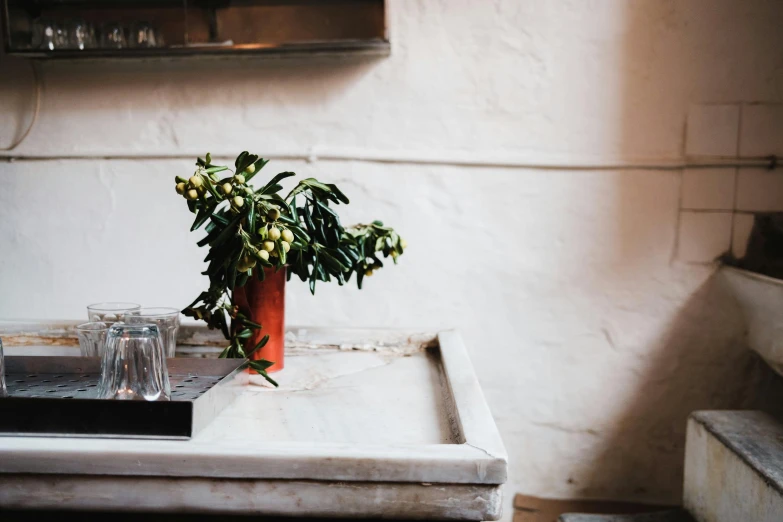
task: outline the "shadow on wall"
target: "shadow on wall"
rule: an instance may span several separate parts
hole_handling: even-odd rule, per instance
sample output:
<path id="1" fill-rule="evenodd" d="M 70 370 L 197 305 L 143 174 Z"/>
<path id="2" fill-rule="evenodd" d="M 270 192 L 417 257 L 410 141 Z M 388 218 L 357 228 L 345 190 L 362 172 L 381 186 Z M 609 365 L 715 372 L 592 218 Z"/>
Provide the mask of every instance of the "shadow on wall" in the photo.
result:
<path id="1" fill-rule="evenodd" d="M 585 484 L 581 491 L 585 497 L 600 497 L 607 487 L 615 491 L 620 498 L 679 504 L 681 497 L 686 421 L 691 412 L 702 409 L 760 409 L 775 414 L 783 412 L 783 381 L 760 358 L 747 349 L 742 314 L 723 278 L 716 274 L 705 282 L 682 307 L 674 321 L 659 340 L 644 367 L 644 373 L 639 375 L 636 393 L 628 399 L 625 411 L 605 436 L 602 448 L 597 451 Z M 660 489 L 652 492 L 648 489 L 651 484 Z M 735 332 L 731 338 L 726 336 L 727 331 Z"/>
<path id="2" fill-rule="evenodd" d="M 57 115 L 50 109 L 46 111 L 49 119 L 73 117 L 91 111 L 119 110 L 146 115 L 151 118 L 171 118 L 173 114 L 200 111 L 215 116 L 208 110 L 226 106 L 227 96 L 234 100 L 252 100 L 257 107 L 248 107 L 246 125 L 253 126 L 251 111 L 265 105 L 284 111 L 286 105 L 302 108 L 324 106 L 333 98 L 344 94 L 349 86 L 371 72 L 380 60 L 376 57 L 359 56 L 332 60 L 328 57 L 291 57 L 276 59 L 247 57 L 229 60 L 217 58 L 97 61 L 46 61 L 39 63 L 43 85 L 56 87 L 43 96 L 56 94 L 59 107 L 69 107 L 67 113 L 61 109 Z M 0 70 L 9 71 L 12 81 L 0 86 L 0 98 L 3 102 L 3 109 L 13 107 L 19 126 L 23 126 L 29 105 L 31 78 L 28 61 L 0 54 Z M 117 92 L 117 96 L 104 96 L 107 91 Z"/>
<path id="3" fill-rule="evenodd" d="M 658 340 L 645 350 L 635 392 L 625 403 L 624 411 L 604 436 L 579 489 L 584 498 L 605 498 L 608 492 L 616 498 L 676 504 L 681 503 L 686 423 L 688 415 L 698 409 L 760 409 L 780 415 L 783 396 L 783 381 L 757 356 L 748 350 L 745 338 L 746 331 L 741 312 L 723 278 L 713 274 L 687 300 Z M 638 3 L 627 10 L 622 80 L 623 114 L 621 147 L 623 151 L 647 150 L 651 157 L 666 156 L 653 150 L 656 145 L 648 134 L 662 130 L 651 115 L 639 113 L 643 108 L 667 106 L 662 98 L 672 93 L 698 93 L 703 99 L 683 101 L 678 113 L 686 115 L 688 102 L 726 101 L 721 92 L 722 79 L 706 76 L 727 73 L 711 63 L 709 74 L 700 69 L 696 56 L 704 57 L 704 53 L 688 46 L 698 46 L 699 34 L 691 34 L 686 43 L 679 39 L 692 16 L 703 18 L 698 25 L 712 27 L 711 35 L 742 32 L 743 45 L 751 46 L 766 33 L 747 25 L 739 29 L 735 26 L 746 8 L 743 4 L 663 1 Z M 676 225 L 677 208 L 672 208 L 672 219 L 663 224 L 650 219 L 643 222 L 628 221 L 623 217 L 637 215 L 638 184 L 627 174 L 619 179 L 617 207 L 619 227 L 615 254 L 626 263 L 643 263 L 640 256 L 663 235 L 676 239 L 676 235 L 660 227 Z M 685 137 L 684 117 L 680 128 L 670 130 Z M 696 268 L 680 265 L 683 271 Z M 629 266 L 625 270 L 632 273 L 635 267 Z M 645 172 L 638 175 L 661 175 Z"/>

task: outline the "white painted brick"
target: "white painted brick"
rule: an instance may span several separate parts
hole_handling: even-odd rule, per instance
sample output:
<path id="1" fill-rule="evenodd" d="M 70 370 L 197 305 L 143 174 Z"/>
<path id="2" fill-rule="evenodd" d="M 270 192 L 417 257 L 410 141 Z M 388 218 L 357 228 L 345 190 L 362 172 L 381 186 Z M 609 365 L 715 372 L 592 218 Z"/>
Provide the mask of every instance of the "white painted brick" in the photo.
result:
<path id="1" fill-rule="evenodd" d="M 783 170 L 779 169 L 771 171 L 755 168 L 741 168 L 738 173 L 737 188 L 737 210 L 750 211 L 783 211 Z"/>
<path id="2" fill-rule="evenodd" d="M 710 263 L 730 248 L 732 213 L 728 212 L 703 212 L 681 211 L 680 218 L 677 251 L 677 258 L 682 261 L 697 263 Z"/>
<path id="3" fill-rule="evenodd" d="M 754 224 L 754 214 L 746 214 L 738 213 L 733 215 L 732 246 L 732 252 L 735 257 L 740 258 L 745 256 L 748 241 Z"/>
<path id="4" fill-rule="evenodd" d="M 711 156 L 734 157 L 737 153 L 737 140 L 739 129 L 739 122 L 740 106 L 733 104 L 725 105 L 691 105 L 688 112 L 686 142 L 686 155 L 691 156 Z"/>
<path id="5" fill-rule="evenodd" d="M 783 155 L 783 104 L 763 104 L 761 105 L 744 105 L 742 111 L 740 138 L 740 156 L 752 156 Z"/>
<path id="6" fill-rule="evenodd" d="M 714 168 L 712 169 L 686 169 L 683 174 L 681 207 L 687 209 L 733 210 L 736 169 L 728 169 Z"/>

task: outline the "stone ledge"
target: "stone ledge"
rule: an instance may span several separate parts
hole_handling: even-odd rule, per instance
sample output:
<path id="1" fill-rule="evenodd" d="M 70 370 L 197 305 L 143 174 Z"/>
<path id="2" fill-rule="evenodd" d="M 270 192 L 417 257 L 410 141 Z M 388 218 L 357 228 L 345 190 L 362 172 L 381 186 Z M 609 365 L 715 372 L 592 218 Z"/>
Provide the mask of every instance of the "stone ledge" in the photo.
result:
<path id="1" fill-rule="evenodd" d="M 783 518 L 783 425 L 770 415 L 756 411 L 704 411 L 693 413 L 688 421 L 686 450 L 683 505 L 699 522 L 780 522 Z"/>

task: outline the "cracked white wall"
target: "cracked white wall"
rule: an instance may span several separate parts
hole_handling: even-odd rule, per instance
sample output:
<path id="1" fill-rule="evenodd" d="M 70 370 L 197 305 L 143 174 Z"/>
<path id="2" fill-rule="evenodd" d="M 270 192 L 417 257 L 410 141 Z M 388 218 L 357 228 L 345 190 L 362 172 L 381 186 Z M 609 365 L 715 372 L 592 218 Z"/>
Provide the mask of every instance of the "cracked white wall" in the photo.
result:
<path id="1" fill-rule="evenodd" d="M 191 219 L 172 187 L 173 176 L 190 172 L 190 161 L 150 159 L 103 160 L 99 157 L 205 153 L 234 154 L 242 150 L 316 160 L 280 159 L 269 164 L 270 171 L 292 170 L 338 182 L 355 203 L 345 209 L 346 222 L 380 218 L 398 227 L 411 246 L 399 266 L 372 277 L 365 290 L 320 286 L 314 299 L 301 284 L 290 285 L 288 319 L 291 324 L 460 328 L 511 456 L 509 494 L 519 491 L 550 496 L 592 496 L 675 502 L 679 499 L 686 414 L 696 408 L 741 406 L 750 400 L 756 368 L 743 348 L 743 329 L 730 298 L 710 280 L 713 267 L 673 262 L 681 172 L 656 170 L 546 170 L 481 167 L 482 162 L 556 161 L 573 165 L 678 159 L 682 156 L 685 118 L 689 102 L 781 101 L 782 12 L 776 0 L 598 1 L 389 1 L 393 56 L 380 60 L 169 63 L 163 64 L 44 64 L 42 109 L 37 126 L 15 155 L 82 156 L 86 159 L 0 163 L 0 318 L 81 318 L 89 301 L 120 299 L 181 307 L 202 289 L 202 253 L 187 230 Z M 29 117 L 30 78 L 27 63 L 4 59 L 0 97 L 0 141 L 9 143 Z M 407 163 L 362 161 L 368 157 L 410 159 Z"/>

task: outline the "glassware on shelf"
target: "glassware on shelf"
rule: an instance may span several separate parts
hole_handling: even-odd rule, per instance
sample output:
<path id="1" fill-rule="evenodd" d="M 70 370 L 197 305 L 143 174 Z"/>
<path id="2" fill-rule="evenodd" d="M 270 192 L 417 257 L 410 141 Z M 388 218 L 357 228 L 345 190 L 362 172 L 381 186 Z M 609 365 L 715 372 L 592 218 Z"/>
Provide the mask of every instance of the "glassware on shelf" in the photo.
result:
<path id="1" fill-rule="evenodd" d="M 71 49 L 82 50 L 95 48 L 97 45 L 96 37 L 94 27 L 86 21 L 77 19 L 70 22 L 68 28 L 68 34 L 70 38 L 68 47 Z"/>
<path id="2" fill-rule="evenodd" d="M 128 315 L 138 315 L 140 309 L 140 305 L 134 303 L 120 302 L 105 302 L 94 304 L 87 306 L 88 318 L 89 322 L 103 322 L 110 326 L 115 323 L 125 321 Z"/>
<path id="3" fill-rule="evenodd" d="M 81 356 L 86 357 L 101 357 L 103 352 L 109 327 L 105 322 L 89 322 L 77 325 L 76 330 L 79 341 Z"/>
<path id="4" fill-rule="evenodd" d="M 112 326 L 109 330 L 101 364 L 101 374 L 98 390 L 99 398 L 105 399 L 128 400 L 164 401 L 170 400 L 171 392 L 166 360 L 157 326 L 153 324 L 126 324 L 120 323 Z"/>
<path id="5" fill-rule="evenodd" d="M 129 31 L 129 37 L 128 41 L 129 47 L 136 48 L 155 48 L 162 45 L 158 31 L 150 24 L 146 22 L 137 22 L 132 24 Z"/>
<path id="6" fill-rule="evenodd" d="M 154 324 L 158 327 L 161 337 L 165 356 L 169 358 L 175 357 L 177 335 L 180 323 L 180 313 L 179 309 L 167 307 L 145 307 L 140 309 L 138 315 L 128 315 L 125 321 L 129 324 Z"/>
<path id="7" fill-rule="evenodd" d="M 52 51 L 58 48 L 57 44 L 58 40 L 57 36 L 58 30 L 58 26 L 53 21 L 42 19 L 38 19 L 34 21 L 33 26 L 32 47 L 39 50 Z"/>
<path id="8" fill-rule="evenodd" d="M 2 339 L 0 339 L 0 398 L 8 396 L 6 387 L 5 378 L 5 367 L 3 350 Z"/>
<path id="9" fill-rule="evenodd" d="M 101 32 L 101 47 L 117 49 L 126 48 L 128 44 L 124 28 L 122 25 L 116 22 L 111 22 L 103 25 Z"/>

